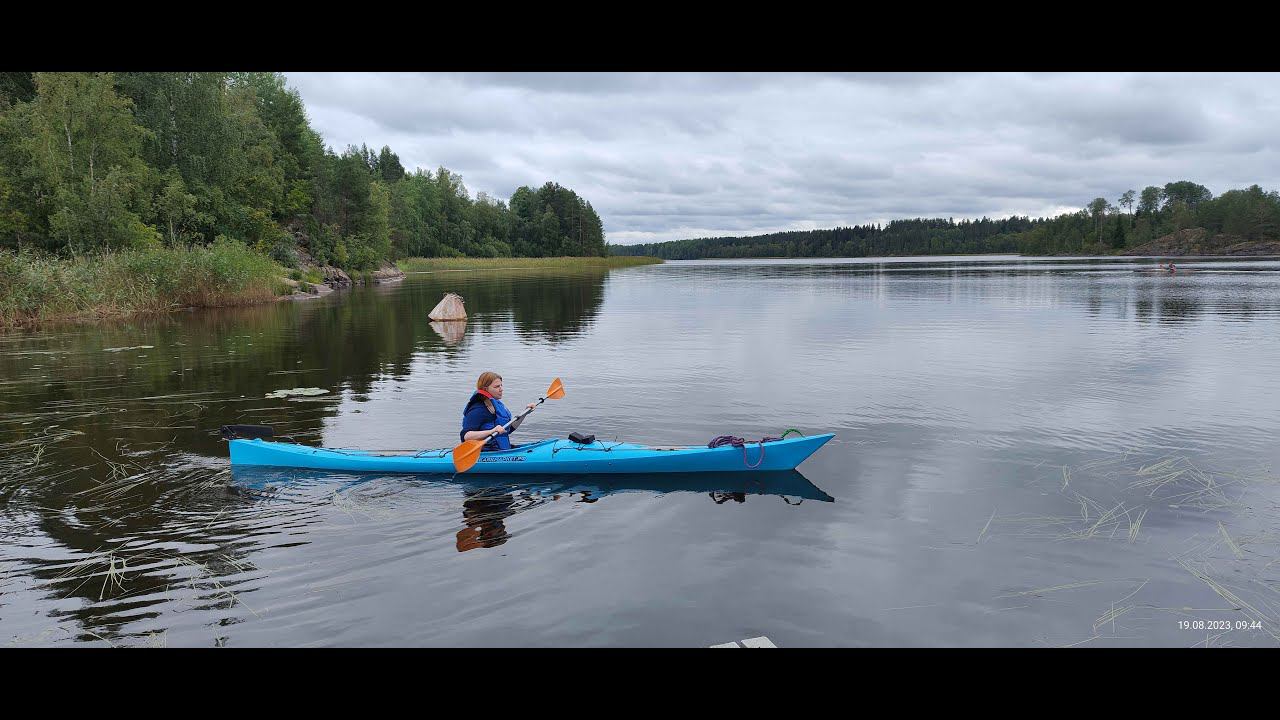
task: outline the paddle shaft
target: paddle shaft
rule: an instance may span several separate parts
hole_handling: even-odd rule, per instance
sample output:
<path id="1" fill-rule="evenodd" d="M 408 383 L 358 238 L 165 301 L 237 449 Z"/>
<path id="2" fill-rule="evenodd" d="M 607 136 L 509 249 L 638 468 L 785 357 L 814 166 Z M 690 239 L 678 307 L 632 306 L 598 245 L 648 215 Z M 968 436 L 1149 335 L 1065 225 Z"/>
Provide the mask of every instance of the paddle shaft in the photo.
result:
<path id="1" fill-rule="evenodd" d="M 495 428 L 483 439 L 486 441 L 496 435 L 499 427 L 508 432 L 510 432 L 511 427 L 518 424 L 525 417 L 536 408 L 527 408 L 522 412 L 506 424 Z M 538 400 L 535 406 L 543 403 L 547 398 L 544 396 Z"/>

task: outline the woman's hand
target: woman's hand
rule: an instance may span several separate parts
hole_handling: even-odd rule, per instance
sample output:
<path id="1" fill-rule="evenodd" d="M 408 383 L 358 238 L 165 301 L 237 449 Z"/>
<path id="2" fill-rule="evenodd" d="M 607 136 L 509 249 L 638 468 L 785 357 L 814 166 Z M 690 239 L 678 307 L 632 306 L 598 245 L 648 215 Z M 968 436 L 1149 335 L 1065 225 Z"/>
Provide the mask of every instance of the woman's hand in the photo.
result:
<path id="1" fill-rule="evenodd" d="M 530 410 L 531 410 L 535 409 L 537 404 L 535 403 L 528 403 L 526 407 Z"/>
<path id="2" fill-rule="evenodd" d="M 507 431 L 504 425 L 499 425 L 494 428 L 496 432 L 493 434 L 498 435 L 505 434 Z"/>

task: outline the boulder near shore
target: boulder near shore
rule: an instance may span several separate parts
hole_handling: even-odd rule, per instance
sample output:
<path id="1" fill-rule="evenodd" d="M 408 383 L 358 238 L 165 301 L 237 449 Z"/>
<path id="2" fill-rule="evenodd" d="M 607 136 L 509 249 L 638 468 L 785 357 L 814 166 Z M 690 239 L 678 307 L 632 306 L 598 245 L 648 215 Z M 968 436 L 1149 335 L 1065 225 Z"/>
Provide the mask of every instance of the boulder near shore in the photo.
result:
<path id="1" fill-rule="evenodd" d="M 429 319 L 433 321 L 465 321 L 467 317 L 463 298 L 456 293 L 448 292 L 429 314 Z"/>

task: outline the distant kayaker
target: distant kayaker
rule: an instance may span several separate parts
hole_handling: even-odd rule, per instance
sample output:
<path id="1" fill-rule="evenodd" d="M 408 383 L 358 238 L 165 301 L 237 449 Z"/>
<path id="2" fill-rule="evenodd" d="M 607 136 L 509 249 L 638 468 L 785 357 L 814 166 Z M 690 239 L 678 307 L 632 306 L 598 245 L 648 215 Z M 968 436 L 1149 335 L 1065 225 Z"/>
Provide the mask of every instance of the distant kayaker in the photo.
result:
<path id="1" fill-rule="evenodd" d="M 460 437 L 463 442 L 483 439 L 494 429 L 511 421 L 512 415 L 501 401 L 503 394 L 503 378 L 495 372 L 484 372 L 478 378 L 475 391 L 464 408 Z M 505 450 L 513 448 L 508 435 L 520 426 L 518 422 L 508 430 L 499 428 L 498 433 L 486 443 L 483 450 Z M 535 407 L 535 403 L 531 403 L 526 406 L 531 409 Z"/>

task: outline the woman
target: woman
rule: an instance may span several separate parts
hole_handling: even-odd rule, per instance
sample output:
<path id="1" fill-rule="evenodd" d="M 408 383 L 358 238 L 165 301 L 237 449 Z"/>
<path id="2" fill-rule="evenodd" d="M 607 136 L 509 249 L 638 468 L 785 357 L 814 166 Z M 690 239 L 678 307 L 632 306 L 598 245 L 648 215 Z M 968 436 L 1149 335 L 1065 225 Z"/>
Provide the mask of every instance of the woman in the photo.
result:
<path id="1" fill-rule="evenodd" d="M 483 450 L 512 450 L 509 434 L 517 429 L 519 422 L 509 429 L 499 427 L 511 421 L 512 415 L 501 401 L 503 394 L 503 378 L 495 372 L 484 372 L 479 377 L 476 384 L 477 390 L 471 397 L 464 409 L 460 438 L 463 442 L 484 439 L 494 428 L 498 428 L 498 433 L 485 444 Z M 530 403 L 527 407 L 531 409 L 535 407 L 536 403 Z"/>

